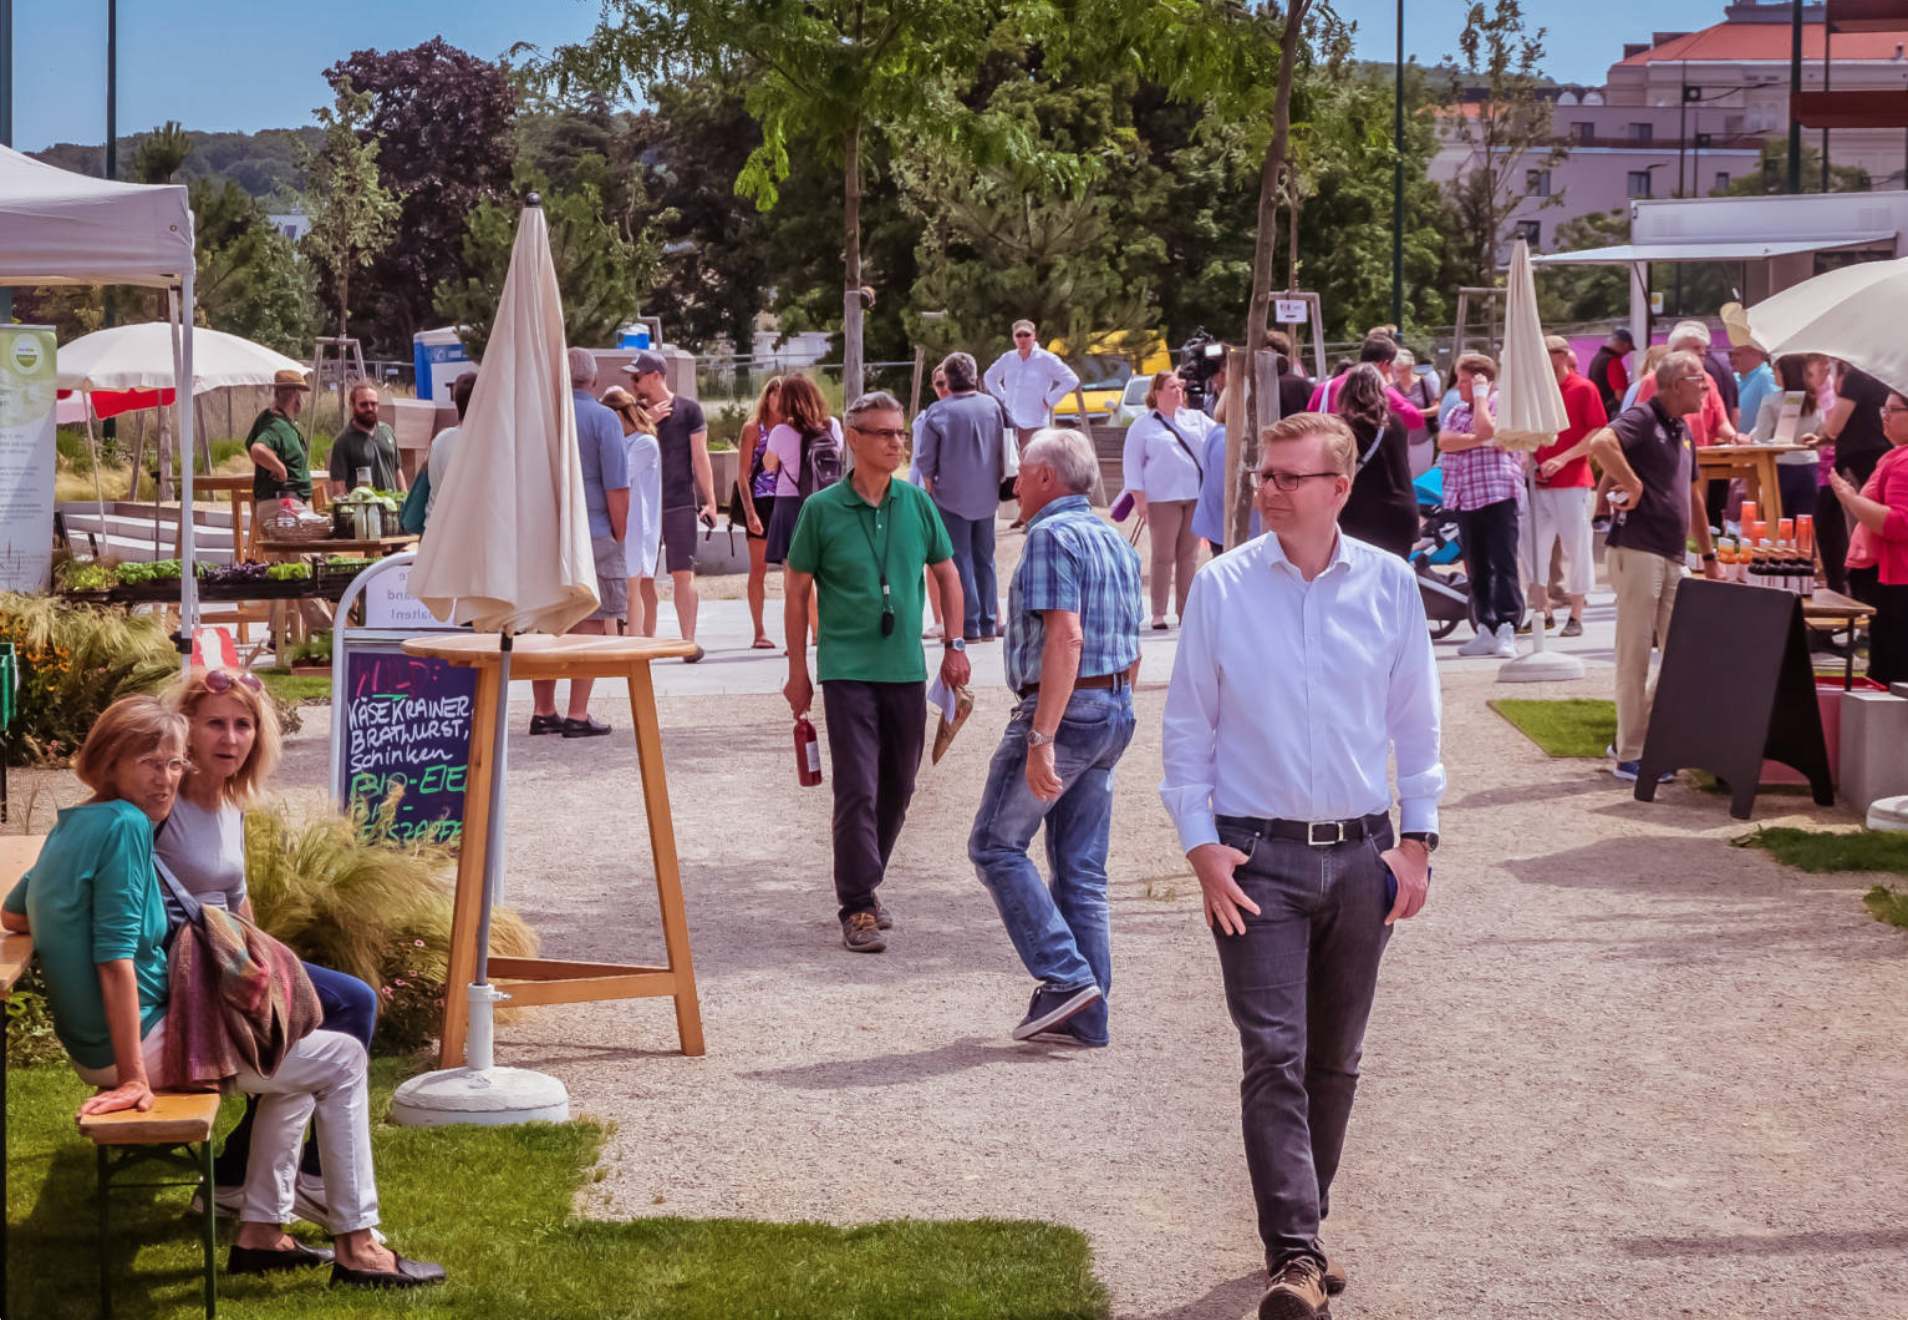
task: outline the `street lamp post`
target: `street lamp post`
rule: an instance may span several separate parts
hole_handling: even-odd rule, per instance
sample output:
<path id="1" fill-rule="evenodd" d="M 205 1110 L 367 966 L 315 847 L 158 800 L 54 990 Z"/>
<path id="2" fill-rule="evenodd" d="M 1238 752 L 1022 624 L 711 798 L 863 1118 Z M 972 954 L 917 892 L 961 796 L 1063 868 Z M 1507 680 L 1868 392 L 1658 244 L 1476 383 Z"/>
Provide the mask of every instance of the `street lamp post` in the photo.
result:
<path id="1" fill-rule="evenodd" d="M 1792 0 L 1790 77 L 1791 83 L 1791 95 L 1787 152 L 1787 193 L 1794 194 L 1801 192 L 1801 127 L 1796 111 L 1795 99 L 1801 92 L 1803 36 L 1803 0 Z"/>
<path id="2" fill-rule="evenodd" d="M 1402 331 L 1404 320 L 1404 275 L 1403 252 L 1405 215 L 1404 114 L 1405 81 L 1404 76 L 1404 0 L 1397 0 L 1394 86 L 1394 199 L 1392 270 L 1392 323 Z"/>

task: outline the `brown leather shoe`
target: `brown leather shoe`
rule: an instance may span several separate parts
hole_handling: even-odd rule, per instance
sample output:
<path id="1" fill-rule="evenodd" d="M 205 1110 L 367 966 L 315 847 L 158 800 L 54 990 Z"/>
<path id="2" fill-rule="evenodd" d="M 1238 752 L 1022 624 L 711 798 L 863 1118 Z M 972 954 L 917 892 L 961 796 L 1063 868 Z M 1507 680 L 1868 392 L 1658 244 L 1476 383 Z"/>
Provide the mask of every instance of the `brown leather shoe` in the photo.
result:
<path id="1" fill-rule="evenodd" d="M 1317 1320 L 1327 1314 L 1328 1299 L 1321 1265 L 1310 1256 L 1295 1256 L 1285 1262 L 1273 1276 L 1271 1285 L 1259 1304 L 1258 1313 L 1259 1320 Z"/>
<path id="2" fill-rule="evenodd" d="M 885 940 L 878 929 L 876 913 L 870 911 L 855 912 L 841 922 L 844 946 L 850 951 L 862 953 L 879 953 L 885 949 Z"/>
<path id="3" fill-rule="evenodd" d="M 1329 1296 L 1338 1296 L 1344 1292 L 1348 1284 L 1348 1275 L 1343 1265 L 1327 1256 L 1322 1275 L 1325 1290 Z"/>

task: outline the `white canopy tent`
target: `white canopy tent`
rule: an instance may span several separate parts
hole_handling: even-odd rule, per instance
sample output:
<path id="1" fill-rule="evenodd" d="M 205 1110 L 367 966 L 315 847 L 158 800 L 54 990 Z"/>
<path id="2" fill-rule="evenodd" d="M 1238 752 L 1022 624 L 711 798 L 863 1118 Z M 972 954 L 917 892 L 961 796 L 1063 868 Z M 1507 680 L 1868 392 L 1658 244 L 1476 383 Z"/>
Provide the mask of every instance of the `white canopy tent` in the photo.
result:
<path id="1" fill-rule="evenodd" d="M 51 166 L 0 146 L 0 286 L 126 284 L 168 291 L 176 380 L 194 380 L 194 227 L 185 186 L 139 185 L 98 180 Z M 182 462 L 181 577 L 181 650 L 187 655 L 198 612 L 191 516 L 193 467 L 189 457 Z M 194 417 L 190 389 L 176 393 L 177 433 L 183 455 L 192 454 Z"/>

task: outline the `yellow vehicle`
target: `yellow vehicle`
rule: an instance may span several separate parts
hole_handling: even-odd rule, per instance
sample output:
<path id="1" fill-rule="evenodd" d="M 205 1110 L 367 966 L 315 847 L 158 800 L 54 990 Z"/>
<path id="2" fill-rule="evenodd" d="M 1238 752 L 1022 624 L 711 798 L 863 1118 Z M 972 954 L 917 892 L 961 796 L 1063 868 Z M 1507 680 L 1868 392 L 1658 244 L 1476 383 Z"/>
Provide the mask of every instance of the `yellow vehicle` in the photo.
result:
<path id="1" fill-rule="evenodd" d="M 1102 424 L 1113 419 L 1128 381 L 1137 376 L 1149 377 L 1159 371 L 1173 370 L 1172 354 L 1159 334 L 1118 331 L 1095 335 L 1088 343 L 1087 353 L 1075 356 L 1064 339 L 1053 339 L 1046 347 L 1067 362 L 1080 378 L 1081 389 L 1063 398 L 1055 408 L 1055 421 L 1078 421 L 1081 396 L 1084 392 L 1088 421 Z"/>

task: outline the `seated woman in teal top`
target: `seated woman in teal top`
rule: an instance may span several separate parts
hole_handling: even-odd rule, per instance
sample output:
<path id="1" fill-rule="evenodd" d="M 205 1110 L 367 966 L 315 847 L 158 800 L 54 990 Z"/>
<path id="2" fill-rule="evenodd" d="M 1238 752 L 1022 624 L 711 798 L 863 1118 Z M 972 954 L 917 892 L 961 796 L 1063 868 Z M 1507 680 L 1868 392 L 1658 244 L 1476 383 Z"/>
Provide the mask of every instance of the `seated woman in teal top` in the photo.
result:
<path id="1" fill-rule="evenodd" d="M 74 760 L 75 775 L 95 793 L 87 804 L 62 812 L 37 861 L 0 906 L 0 926 L 30 933 L 45 971 L 55 1031 L 84 1079 L 102 1088 L 80 1106 L 81 1115 L 151 1108 L 161 1066 L 168 992 L 165 940 L 168 924 L 152 853 L 153 828 L 172 811 L 186 763 L 187 720 L 153 697 L 139 696 L 118 700 L 100 716 Z M 240 1091 L 261 1096 L 239 1225 L 226 1272 L 261 1273 L 329 1265 L 334 1285 L 403 1288 L 444 1281 L 441 1266 L 406 1259 L 382 1245 L 375 1233 L 379 1212 L 370 1145 L 366 1050 L 357 1039 L 321 1028 L 297 1043 L 269 1077 L 242 1071 L 234 1080 Z M 301 1135 L 315 1111 L 327 1180 L 335 1251 L 311 1249 L 286 1235 Z"/>

